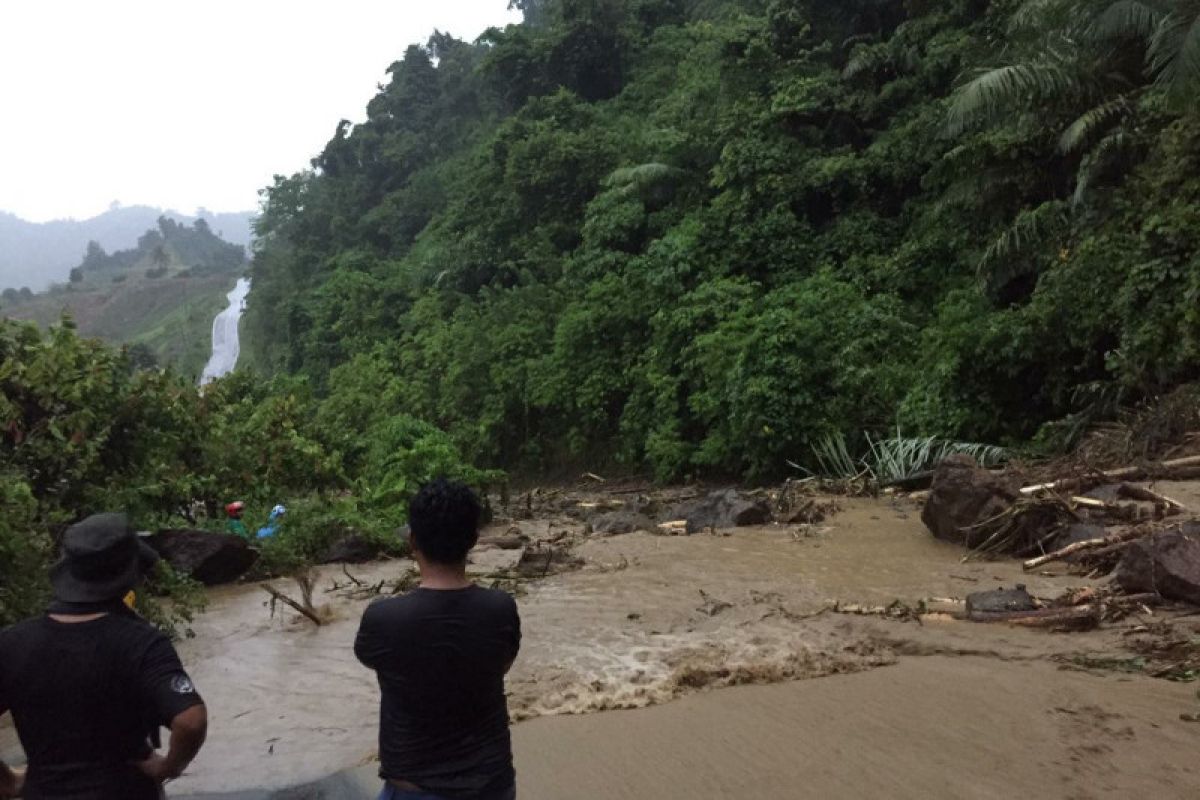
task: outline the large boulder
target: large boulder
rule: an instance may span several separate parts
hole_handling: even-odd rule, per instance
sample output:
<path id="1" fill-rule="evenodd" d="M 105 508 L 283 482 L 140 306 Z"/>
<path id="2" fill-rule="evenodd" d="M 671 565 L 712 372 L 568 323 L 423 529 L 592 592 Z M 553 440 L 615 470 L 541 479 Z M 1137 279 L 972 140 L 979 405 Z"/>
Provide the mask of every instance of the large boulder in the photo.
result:
<path id="1" fill-rule="evenodd" d="M 593 534 L 608 536 L 632 533 L 636 531 L 651 531 L 655 529 L 655 523 L 644 514 L 627 510 L 618 510 L 596 515 L 589 522 Z"/>
<path id="2" fill-rule="evenodd" d="M 381 555 L 382 549 L 379 544 L 357 533 L 349 533 L 334 541 L 318 560 L 320 564 L 346 563 L 357 564 L 364 563 L 375 560 Z"/>
<path id="3" fill-rule="evenodd" d="M 257 561 L 258 553 L 244 539 L 232 534 L 190 529 L 163 529 L 144 539 L 175 571 L 185 574 L 206 585 L 216 585 L 233 582 L 243 575 Z"/>
<path id="4" fill-rule="evenodd" d="M 1156 592 L 1165 598 L 1200 605 L 1200 523 L 1190 522 L 1178 527 L 1153 534 L 1136 541 L 1126 549 L 1116 570 L 1115 581 L 1128 593 Z"/>
<path id="5" fill-rule="evenodd" d="M 948 456 L 935 470 L 931 491 L 922 513 L 922 521 L 936 538 L 973 548 L 982 544 L 996 531 L 985 523 L 996 518 L 1010 507 L 1019 496 L 1020 486 L 1014 479 L 980 468 L 972 457 L 962 454 Z"/>
<path id="6" fill-rule="evenodd" d="M 678 505 L 668 515 L 670 519 L 686 519 L 686 529 L 689 534 L 699 532 L 709 528 L 718 529 L 767 524 L 771 518 L 770 509 L 764 501 L 744 495 L 733 489 L 726 489 L 712 492 L 700 499 L 685 502 Z"/>

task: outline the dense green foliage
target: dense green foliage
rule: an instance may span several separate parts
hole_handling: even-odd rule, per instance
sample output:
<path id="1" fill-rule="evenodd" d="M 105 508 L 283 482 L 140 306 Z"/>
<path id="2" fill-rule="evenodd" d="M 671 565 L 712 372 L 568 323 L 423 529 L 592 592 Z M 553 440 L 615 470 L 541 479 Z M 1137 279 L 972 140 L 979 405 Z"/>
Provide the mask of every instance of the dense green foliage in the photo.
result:
<path id="1" fill-rule="evenodd" d="M 524 22 L 465 44 L 442 35 L 407 50 L 359 126 L 343 122 L 310 171 L 278 179 L 265 195 L 246 330 L 258 364 L 308 378 L 318 395 L 363 372 L 397 378 L 386 406 L 437 424 L 473 457 L 499 465 L 538 469 L 616 461 L 666 477 L 697 473 L 776 474 L 826 436 L 874 429 L 1007 442 L 1029 439 L 1049 422 L 1068 420 L 1051 434 L 1197 375 L 1200 130 L 1193 110 L 1200 31 L 1195 3 L 1177 2 L 800 0 L 529 0 Z"/>
<path id="2" fill-rule="evenodd" d="M 66 525 L 92 513 L 123 509 L 145 530 L 163 524 L 221 526 L 220 508 L 231 499 L 247 500 L 255 519 L 266 519 L 266 509 L 278 501 L 292 505 L 296 543 L 282 535 L 280 548 L 306 558 L 332 538 L 353 528 L 380 539 L 395 539 L 395 527 L 403 521 L 405 501 L 416 484 L 442 473 L 484 484 L 500 477 L 466 467 L 443 433 L 427 424 L 378 411 L 376 391 L 388 391 L 387 385 L 348 382 L 318 401 L 302 379 L 281 379 L 262 385 L 244 375 L 218 381 L 202 390 L 169 371 L 138 369 L 129 353 L 78 337 L 68 324 L 44 333 L 31 324 L 0 323 L 0 541 L 0 625 L 35 610 L 47 594 L 45 569 L 52 557 L 54 539 Z M 363 434 L 370 446 L 343 450 L 350 429 Z M 159 576 L 164 588 L 181 588 L 175 576 Z M 338 526 L 323 524 L 333 517 L 340 519 Z"/>

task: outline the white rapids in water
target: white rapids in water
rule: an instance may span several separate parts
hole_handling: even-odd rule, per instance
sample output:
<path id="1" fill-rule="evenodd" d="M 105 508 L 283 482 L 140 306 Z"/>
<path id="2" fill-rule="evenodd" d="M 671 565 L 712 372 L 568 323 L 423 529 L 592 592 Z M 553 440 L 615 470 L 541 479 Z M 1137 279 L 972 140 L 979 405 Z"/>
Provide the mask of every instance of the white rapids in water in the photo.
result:
<path id="1" fill-rule="evenodd" d="M 214 318 L 212 333 L 212 354 L 202 373 L 200 384 L 204 385 L 233 371 L 240 355 L 239 322 L 244 309 L 245 300 L 250 290 L 250 281 L 243 277 L 227 295 L 229 305 Z"/>

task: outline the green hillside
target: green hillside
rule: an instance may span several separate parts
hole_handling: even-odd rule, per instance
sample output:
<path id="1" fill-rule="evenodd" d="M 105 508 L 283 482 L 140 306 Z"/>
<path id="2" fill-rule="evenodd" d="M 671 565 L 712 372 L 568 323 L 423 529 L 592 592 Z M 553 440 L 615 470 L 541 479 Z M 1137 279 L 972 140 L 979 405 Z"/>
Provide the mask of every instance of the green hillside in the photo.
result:
<path id="1" fill-rule="evenodd" d="M 365 373 L 395 382 L 395 408 L 434 422 L 483 463 L 538 469 L 571 462 L 649 467 L 657 474 L 778 474 L 792 461 L 813 464 L 812 445 L 828 435 L 893 429 L 981 441 L 1062 444 L 1092 421 L 1200 375 L 1200 133 L 1194 100 L 1200 83 L 1200 12 L 1193 3 L 1096 0 L 845 0 L 518 0 L 527 21 L 467 43 L 441 35 L 406 51 L 360 125 L 343 124 L 308 171 L 277 181 L 266 196 L 246 329 L 261 363 L 309 378 L 320 392 Z"/>
<path id="2" fill-rule="evenodd" d="M 0 314 L 13 319 L 30 320 L 47 327 L 68 313 L 82 335 L 98 337 L 114 344 L 134 346 L 139 362 L 173 366 L 187 376 L 198 376 L 209 356 L 211 347 L 211 328 L 214 317 L 226 304 L 225 296 L 245 269 L 244 248 L 221 241 L 202 220 L 189 227 L 161 217 L 157 227 L 143 234 L 135 248 L 109 254 L 93 242 L 68 283 L 56 286 L 45 293 L 30 296 L 7 290 L 0 299 Z"/>

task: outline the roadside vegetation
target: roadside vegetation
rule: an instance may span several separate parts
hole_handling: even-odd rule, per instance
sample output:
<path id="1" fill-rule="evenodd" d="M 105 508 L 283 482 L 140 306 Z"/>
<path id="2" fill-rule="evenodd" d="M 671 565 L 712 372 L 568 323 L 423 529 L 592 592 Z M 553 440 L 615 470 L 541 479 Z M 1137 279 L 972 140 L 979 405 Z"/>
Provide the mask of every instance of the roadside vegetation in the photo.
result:
<path id="1" fill-rule="evenodd" d="M 503 477 L 466 466 L 444 432 L 382 405 L 389 381 L 348 381 L 319 400 L 302 378 L 281 378 L 264 383 L 244 374 L 220 380 L 202 390 L 172 371 L 137 368 L 128 352 L 79 337 L 68 323 L 45 332 L 32 324 L 0 321 L 0 526 L 0 626 L 39 609 L 49 589 L 44 572 L 53 558 L 56 540 L 67 525 L 95 512 L 127 510 L 139 527 L 222 527 L 221 507 L 232 499 L 246 500 L 252 512 L 284 501 L 294 508 L 289 522 L 267 555 L 266 567 L 287 570 L 312 557 L 349 529 L 396 549 L 402 546 L 395 529 L 403 523 L 406 495 L 422 482 L 438 474 L 457 476 L 486 489 Z M 165 573 L 159 586 L 173 594 L 187 593 L 188 585 Z"/>
<path id="2" fill-rule="evenodd" d="M 264 193 L 242 344 L 259 375 L 239 373 L 200 391 L 178 373 L 148 369 L 135 349 L 115 350 L 78 337 L 69 323 L 46 332 L 11 322 L 0 329 L 0 623 L 36 606 L 40 574 L 62 526 L 92 511 L 126 507 L 145 528 L 175 520 L 217 525 L 222 503 L 241 498 L 260 517 L 277 501 L 298 509 L 269 557 L 280 566 L 303 564 L 346 525 L 393 542 L 405 500 L 421 480 L 441 472 L 493 486 L 505 470 L 528 474 L 580 468 L 655 474 L 660 480 L 721 476 L 759 480 L 822 469 L 901 481 L 958 449 L 995 461 L 1017 448 L 1050 453 L 1072 446 L 1099 421 L 1200 378 L 1200 111 L 1200 7 L 1190 0 L 845 0 L 515 0 L 527 21 L 465 43 L 441 33 L 404 51 L 359 125 L 344 122 L 307 171 L 279 178 Z M 172 281 L 176 260 L 154 241 L 138 281 Z M 119 254 L 88 253 L 77 284 L 105 275 Z"/>

